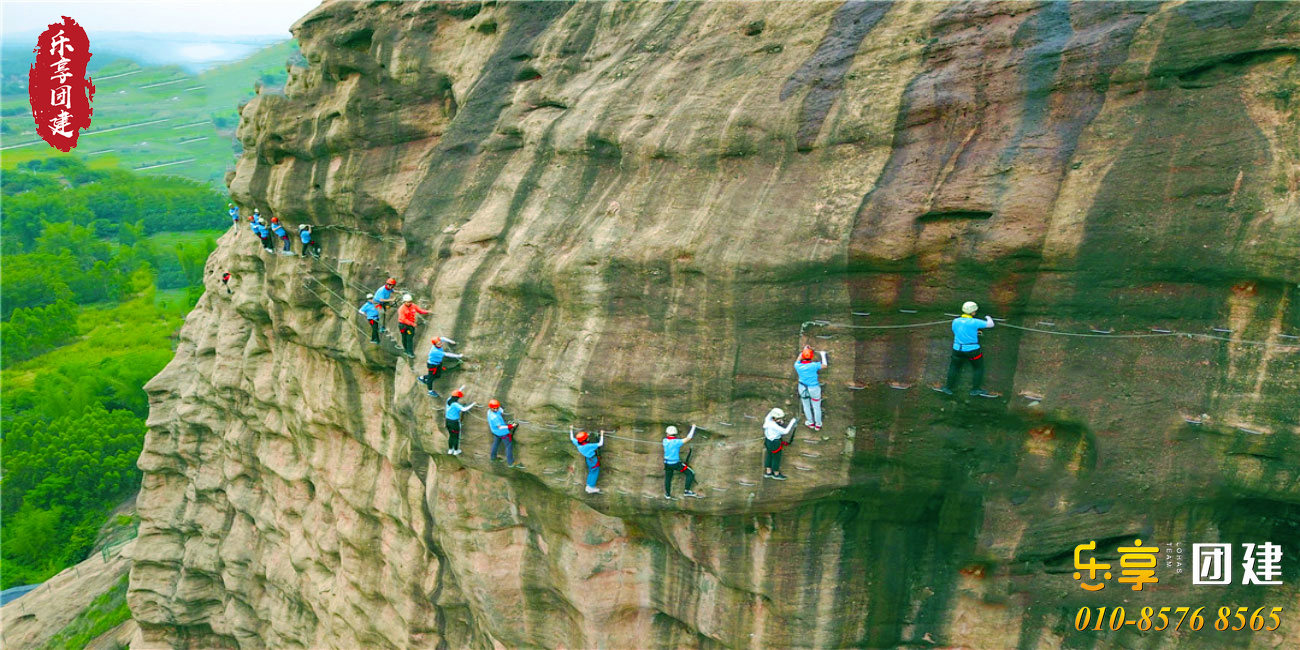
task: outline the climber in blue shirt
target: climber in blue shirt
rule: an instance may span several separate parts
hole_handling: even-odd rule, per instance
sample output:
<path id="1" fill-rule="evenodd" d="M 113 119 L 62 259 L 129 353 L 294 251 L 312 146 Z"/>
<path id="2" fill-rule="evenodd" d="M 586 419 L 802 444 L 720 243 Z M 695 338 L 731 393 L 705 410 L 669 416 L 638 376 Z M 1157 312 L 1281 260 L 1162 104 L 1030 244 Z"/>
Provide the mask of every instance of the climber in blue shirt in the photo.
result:
<path id="1" fill-rule="evenodd" d="M 445 358 L 460 359 L 464 357 L 462 355 L 445 351 L 443 347 L 444 343 L 456 344 L 454 340 L 438 336 L 432 339 L 427 359 L 427 375 L 417 378 L 428 387 L 427 394 L 431 396 L 439 396 L 434 387 L 434 381 L 444 369 L 442 365 Z"/>
<path id="2" fill-rule="evenodd" d="M 507 423 L 499 401 L 491 398 L 488 403 L 487 420 L 490 432 L 494 435 L 490 455 L 491 461 L 496 461 L 499 446 L 504 446 L 507 466 L 515 467 L 513 456 L 513 432 L 517 427 L 517 423 Z"/>
<path id="3" fill-rule="evenodd" d="M 275 252 L 270 241 L 270 229 L 265 219 L 260 217 L 258 209 L 255 209 L 253 217 L 257 225 L 256 232 L 261 240 L 263 248 L 269 252 Z"/>
<path id="4" fill-rule="evenodd" d="M 314 240 L 311 226 L 307 224 L 301 224 L 298 228 L 300 239 L 302 243 L 302 251 L 301 256 L 306 257 L 309 253 L 315 258 L 319 259 L 321 252 L 321 246 Z"/>
<path id="5" fill-rule="evenodd" d="M 376 344 L 380 343 L 379 334 L 381 330 L 378 324 L 380 316 L 378 304 L 374 299 L 374 294 L 368 294 L 366 301 L 357 311 L 366 317 L 371 327 L 371 343 Z"/>
<path id="6" fill-rule="evenodd" d="M 585 431 L 579 431 L 575 436 L 573 428 L 570 427 L 570 437 L 571 441 L 586 460 L 588 470 L 585 491 L 589 494 L 602 492 L 596 486 L 600 468 L 598 449 L 603 446 L 604 438 L 604 431 L 599 431 L 599 440 L 593 443 L 589 441 L 589 434 Z"/>
<path id="7" fill-rule="evenodd" d="M 290 239 L 286 230 L 280 223 L 277 217 L 272 217 L 270 226 L 272 231 L 279 237 L 280 237 L 283 243 L 283 249 L 281 254 L 288 255 L 292 255 Z"/>
<path id="8" fill-rule="evenodd" d="M 678 430 L 676 426 L 667 426 L 666 435 L 662 442 L 664 453 L 664 476 L 665 498 L 672 501 L 671 491 L 674 474 L 681 472 L 685 475 L 685 487 L 684 496 L 699 498 L 703 495 L 696 494 L 692 489 L 695 479 L 695 472 L 679 457 L 682 446 L 691 440 L 697 427 L 693 425 L 685 438 L 677 438 Z"/>
<path id="9" fill-rule="evenodd" d="M 390 303 L 394 301 L 394 293 L 397 282 L 395 278 L 390 277 L 386 280 L 385 284 L 374 292 L 374 298 L 378 305 L 381 312 L 387 309 Z M 387 331 L 381 318 L 379 325 L 380 332 L 385 332 Z"/>
<path id="10" fill-rule="evenodd" d="M 980 330 L 994 327 L 994 321 L 988 315 L 982 320 L 975 318 L 974 314 L 978 311 L 978 305 L 972 301 L 966 301 L 962 307 L 962 315 L 952 321 L 951 327 L 954 337 L 946 383 L 943 387 L 935 387 L 934 390 L 950 395 L 954 392 L 961 370 L 965 363 L 969 362 L 973 369 L 973 385 L 969 395 L 979 397 L 997 397 L 981 389 L 984 375 L 983 362 L 983 353 L 979 340 Z"/>
<path id="11" fill-rule="evenodd" d="M 232 220 L 233 225 L 238 226 L 240 221 L 239 211 L 239 207 L 232 203 L 227 204 L 229 208 L 228 212 Z"/>
<path id="12" fill-rule="evenodd" d="M 820 362 L 815 360 L 816 355 L 812 347 L 805 345 L 794 365 L 798 379 L 798 393 L 800 397 L 805 417 L 805 424 L 811 429 L 820 431 L 822 424 L 822 408 L 821 403 L 822 393 L 819 382 L 818 372 L 828 365 L 825 351 L 820 352 Z"/>
<path id="13" fill-rule="evenodd" d="M 460 404 L 459 400 L 464 397 L 463 389 L 457 389 L 451 393 L 450 398 L 446 401 L 445 422 L 449 437 L 448 455 L 460 455 L 462 451 L 460 445 L 461 423 L 461 417 L 463 413 L 473 408 L 476 403 L 465 405 Z"/>

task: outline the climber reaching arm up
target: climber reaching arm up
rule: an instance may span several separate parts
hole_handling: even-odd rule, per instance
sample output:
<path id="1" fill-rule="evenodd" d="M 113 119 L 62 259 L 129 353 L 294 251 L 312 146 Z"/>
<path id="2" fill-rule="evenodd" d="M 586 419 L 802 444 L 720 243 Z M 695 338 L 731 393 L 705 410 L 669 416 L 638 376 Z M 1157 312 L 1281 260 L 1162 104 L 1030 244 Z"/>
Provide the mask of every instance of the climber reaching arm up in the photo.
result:
<path id="1" fill-rule="evenodd" d="M 690 429 L 687 435 L 683 440 L 683 444 L 690 442 L 694 435 L 697 429 L 696 425 L 692 424 Z"/>

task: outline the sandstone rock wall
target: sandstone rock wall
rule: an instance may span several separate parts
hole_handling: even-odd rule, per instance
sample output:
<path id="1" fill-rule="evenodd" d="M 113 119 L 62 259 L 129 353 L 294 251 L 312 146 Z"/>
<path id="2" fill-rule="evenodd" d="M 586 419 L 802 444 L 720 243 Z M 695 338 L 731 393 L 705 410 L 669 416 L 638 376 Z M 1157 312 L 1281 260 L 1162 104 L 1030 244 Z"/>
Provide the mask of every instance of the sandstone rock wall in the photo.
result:
<path id="1" fill-rule="evenodd" d="M 186 321 L 175 360 L 154 381 L 130 599 L 147 643 L 180 647 L 892 647 L 1295 646 L 1295 624 L 1274 633 L 1075 632 L 1079 606 L 1287 605 L 1300 585 L 1300 356 L 1284 336 L 1300 334 L 1300 97 L 1300 7 L 1282 3 L 326 3 L 296 24 L 307 66 L 293 69 L 284 96 L 262 95 L 243 108 L 234 197 L 290 224 L 314 223 L 326 254 L 320 262 L 262 254 L 249 233 L 232 230 L 209 261 L 213 286 Z M 1286 587 L 1206 591 L 1168 574 L 1157 590 L 1084 593 L 1070 575 L 1073 546 L 1095 538 L 1109 552 L 1137 537 L 1156 542 L 1287 542 Z M 450 335 L 471 358 L 448 379 L 480 403 L 497 396 L 520 420 L 520 471 L 489 464 L 484 422 L 469 418 L 462 457 L 446 456 L 438 402 L 415 381 L 430 334 Z M 943 400 L 923 387 L 941 378 L 948 360 L 946 328 L 851 329 L 939 320 L 968 298 L 1008 322 L 1050 331 L 1148 333 L 1151 327 L 1227 337 L 1066 337 L 1001 327 L 988 333 L 989 384 L 1002 401 Z M 830 350 L 824 431 L 801 434 L 786 458 L 790 482 L 762 481 L 758 423 L 771 405 L 797 410 L 790 364 L 802 341 Z M 414 364 L 366 341 L 355 306 L 390 274 L 433 309 Z M 658 439 L 664 425 L 700 424 L 693 459 L 706 500 L 664 502 Z M 619 430 L 604 451 L 600 496 L 581 493 L 582 463 L 565 436 L 568 425 Z M 236 275 L 234 296 L 215 286 L 222 269 Z"/>

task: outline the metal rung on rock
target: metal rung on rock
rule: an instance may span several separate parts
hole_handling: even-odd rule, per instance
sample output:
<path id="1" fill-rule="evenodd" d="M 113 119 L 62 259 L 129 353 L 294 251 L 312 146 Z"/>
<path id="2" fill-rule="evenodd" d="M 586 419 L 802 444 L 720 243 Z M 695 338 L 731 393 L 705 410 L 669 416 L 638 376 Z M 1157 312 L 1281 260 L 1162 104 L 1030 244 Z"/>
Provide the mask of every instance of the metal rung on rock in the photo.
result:
<path id="1" fill-rule="evenodd" d="M 1173 333 L 1171 330 L 1159 328 L 1151 328 L 1150 331 L 1156 333 L 1168 334 Z"/>
<path id="2" fill-rule="evenodd" d="M 887 383 L 891 389 L 900 390 L 907 390 L 913 387 L 915 384 L 906 383 L 895 381 L 891 381 Z"/>
<path id="3" fill-rule="evenodd" d="M 859 316 L 863 317 L 871 315 L 870 314 L 870 312 L 859 312 L 855 311 L 850 313 L 855 316 Z"/>
<path id="4" fill-rule="evenodd" d="M 747 481 L 743 480 L 738 480 L 738 484 L 748 487 L 752 487 L 757 485 L 757 483 Z"/>
<path id="5" fill-rule="evenodd" d="M 1204 419 L 1190 416 L 1182 416 L 1183 420 L 1187 423 L 1192 425 L 1199 426 L 1204 423 Z"/>
<path id="6" fill-rule="evenodd" d="M 868 386 L 864 383 L 851 382 L 845 385 L 850 390 L 863 390 Z"/>
<path id="7" fill-rule="evenodd" d="M 795 469 L 803 471 L 813 471 L 813 468 L 808 467 L 799 465 L 795 465 Z"/>
<path id="8" fill-rule="evenodd" d="M 1043 321 L 1039 321 L 1038 320 L 1037 325 L 1049 327 L 1055 327 L 1056 324 L 1053 322 Z"/>
<path id="9" fill-rule="evenodd" d="M 1045 399 L 1043 395 L 1029 392 L 1021 392 L 1020 396 L 1028 400 L 1033 401 L 1042 401 Z"/>
<path id="10" fill-rule="evenodd" d="M 918 313 L 918 310 L 912 309 L 899 309 L 898 311 L 901 313 L 910 314 L 914 314 Z"/>
<path id="11" fill-rule="evenodd" d="M 1110 334 L 1114 332 L 1113 328 L 1105 330 L 1094 329 L 1090 329 L 1090 332 L 1098 334 Z"/>
<path id="12" fill-rule="evenodd" d="M 1232 329 L 1215 327 L 1211 329 L 1215 332 L 1222 333 L 1232 333 L 1233 331 Z"/>
<path id="13" fill-rule="evenodd" d="M 1235 428 L 1243 432 L 1254 435 L 1265 435 L 1265 432 L 1257 430 L 1247 427 L 1243 425 L 1235 425 Z"/>
<path id="14" fill-rule="evenodd" d="M 814 458 L 817 457 L 821 457 L 821 453 L 809 452 L 800 452 L 801 457 L 802 456 Z"/>

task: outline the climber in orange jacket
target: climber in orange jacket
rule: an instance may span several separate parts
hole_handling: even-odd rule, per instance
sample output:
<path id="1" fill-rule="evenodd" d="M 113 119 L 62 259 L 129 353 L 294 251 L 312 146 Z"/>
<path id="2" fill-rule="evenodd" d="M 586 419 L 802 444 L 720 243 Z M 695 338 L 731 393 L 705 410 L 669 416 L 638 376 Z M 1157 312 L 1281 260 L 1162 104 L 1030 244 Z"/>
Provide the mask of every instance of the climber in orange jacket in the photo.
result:
<path id="1" fill-rule="evenodd" d="M 414 358 L 414 334 L 418 316 L 431 313 L 420 307 L 413 302 L 413 298 L 410 293 L 402 295 L 402 303 L 398 311 L 399 329 L 406 356 Z"/>

